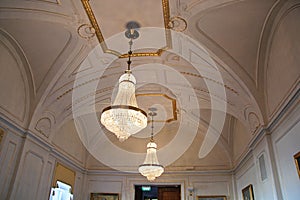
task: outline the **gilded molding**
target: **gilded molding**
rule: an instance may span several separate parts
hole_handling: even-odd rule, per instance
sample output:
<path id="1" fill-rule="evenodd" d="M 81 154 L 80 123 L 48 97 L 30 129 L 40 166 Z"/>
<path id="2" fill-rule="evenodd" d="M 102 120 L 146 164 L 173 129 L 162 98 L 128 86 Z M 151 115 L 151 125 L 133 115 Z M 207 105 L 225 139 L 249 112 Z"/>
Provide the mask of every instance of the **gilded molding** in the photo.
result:
<path id="1" fill-rule="evenodd" d="M 50 4 L 54 4 L 61 5 L 61 0 L 31 0 L 29 1 L 34 1 L 32 2 L 37 1 L 42 2 Z"/>
<path id="2" fill-rule="evenodd" d="M 227 85 L 213 79 L 206 77 L 205 77 L 201 75 L 188 72 L 179 72 L 184 75 L 194 76 L 194 77 L 206 79 L 213 82 L 225 87 L 225 88 L 229 90 L 237 95 L 239 95 L 239 93 L 235 90 Z"/>
<path id="3" fill-rule="evenodd" d="M 89 93 L 89 94 L 75 100 L 74 101 L 73 105 L 77 105 L 77 104 L 82 102 L 83 101 L 100 93 L 103 93 L 104 92 L 113 90 L 114 87 L 106 87 L 108 88 L 101 89 L 96 91 L 96 93 L 94 92 Z"/>
<path id="4" fill-rule="evenodd" d="M 177 119 L 177 106 L 176 99 L 173 98 L 168 96 L 168 95 L 161 93 L 144 93 L 142 94 L 136 94 L 136 97 L 141 96 L 145 96 L 149 97 L 150 96 L 154 97 L 157 96 L 161 96 L 171 101 L 172 105 L 172 112 L 173 118 L 172 118 L 165 120 L 153 120 L 156 122 L 165 122 L 170 123 L 168 122 L 176 121 Z"/>
<path id="5" fill-rule="evenodd" d="M 207 94 L 215 97 L 227 103 L 232 106 L 235 106 L 235 104 L 231 102 L 226 100 L 226 99 L 223 98 L 218 95 L 213 94 L 211 93 L 207 90 L 197 87 L 193 87 L 193 89 L 194 89 L 201 92 L 207 93 Z"/>
<path id="6" fill-rule="evenodd" d="M 105 78 L 115 75 L 119 75 L 121 73 L 114 73 L 114 74 L 102 76 L 103 77 L 94 78 L 84 82 L 78 85 L 73 88 L 71 88 L 67 90 L 62 94 L 56 98 L 58 100 L 62 98 L 65 95 L 69 93 L 75 89 L 79 87 L 83 86 L 91 82 Z M 200 78 L 206 79 L 214 82 L 225 87 L 227 89 L 231 91 L 237 95 L 239 95 L 239 93 L 235 90 L 229 86 L 225 84 L 222 84 L 222 83 L 207 77 L 204 77 L 201 75 L 188 72 L 180 72 L 181 74 L 195 77 Z M 152 55 L 147 55 L 150 56 L 154 56 Z"/>
<path id="7" fill-rule="evenodd" d="M 59 100 L 64 96 L 68 94 L 74 90 L 85 85 L 90 83 L 94 81 L 98 81 L 105 78 L 116 75 L 120 75 L 120 73 L 112 73 L 114 74 L 106 75 L 99 77 L 91 79 L 88 80 L 70 88 L 64 92 L 60 95 L 56 97 L 56 100 Z"/>
<path id="8" fill-rule="evenodd" d="M 95 35 L 96 35 L 101 47 L 103 51 L 103 52 L 112 54 L 117 56 L 120 58 L 127 58 L 129 54 L 122 54 L 119 52 L 115 50 L 109 49 L 106 43 L 105 44 L 105 39 L 100 28 L 99 22 L 97 20 L 95 16 L 92 8 L 89 2 L 91 0 L 81 0 L 82 3 L 91 24 L 95 31 Z M 134 53 L 133 52 L 132 57 L 137 57 L 156 56 L 161 56 L 162 52 L 168 49 L 172 48 L 171 35 L 169 24 L 170 24 L 170 13 L 169 0 L 162 0 L 162 5 L 165 33 L 166 42 L 166 46 L 162 47 L 159 49 L 153 52 L 144 52 Z"/>

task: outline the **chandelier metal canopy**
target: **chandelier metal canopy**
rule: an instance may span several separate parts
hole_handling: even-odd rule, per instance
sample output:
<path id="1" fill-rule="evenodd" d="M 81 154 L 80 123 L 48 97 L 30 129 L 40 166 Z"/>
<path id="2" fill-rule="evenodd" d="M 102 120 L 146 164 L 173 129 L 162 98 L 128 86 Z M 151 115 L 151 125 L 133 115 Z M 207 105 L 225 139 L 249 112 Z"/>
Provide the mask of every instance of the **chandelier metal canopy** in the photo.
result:
<path id="1" fill-rule="evenodd" d="M 150 141 L 147 145 L 147 150 L 146 157 L 144 163 L 139 166 L 139 172 L 144 176 L 150 181 L 153 181 L 158 177 L 164 172 L 164 168 L 163 166 L 159 164 L 156 152 L 157 150 L 157 146 L 153 138 L 153 131 L 154 127 L 153 122 L 153 117 L 157 115 L 156 114 L 154 111 L 157 109 L 151 108 L 148 110 L 152 111 L 148 114 L 151 116 L 151 123 L 152 121 L 151 130 L 151 137 Z"/>
<path id="2" fill-rule="evenodd" d="M 138 24 L 134 24 L 131 22 L 126 25 L 128 29 L 125 33 L 125 36 L 130 39 L 129 44 L 128 59 L 127 63 L 128 67 L 124 74 L 119 78 L 119 85 L 118 92 L 114 101 L 112 105 L 107 107 L 103 109 L 101 116 L 101 122 L 107 129 L 115 134 L 120 141 L 124 141 L 131 135 L 135 134 L 147 126 L 147 113 L 138 107 L 135 94 L 135 89 L 136 79 L 132 74 L 130 68 L 131 62 L 133 38 L 134 39 L 138 38 L 139 34 L 135 28 L 138 28 Z"/>

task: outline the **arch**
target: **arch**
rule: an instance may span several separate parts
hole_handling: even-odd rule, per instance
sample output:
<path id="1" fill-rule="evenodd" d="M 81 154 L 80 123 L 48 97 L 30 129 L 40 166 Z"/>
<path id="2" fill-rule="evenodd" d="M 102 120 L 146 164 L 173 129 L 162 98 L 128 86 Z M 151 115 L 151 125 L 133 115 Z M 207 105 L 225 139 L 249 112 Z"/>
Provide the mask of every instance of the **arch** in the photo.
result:
<path id="1" fill-rule="evenodd" d="M 300 45 L 298 34 L 300 30 L 300 26 L 297 23 L 300 16 L 300 2 L 294 1 L 288 1 L 283 4 L 278 5 L 273 15 L 269 20 L 269 24 L 268 28 L 265 32 L 264 42 L 268 45 L 265 45 L 265 52 L 261 52 L 259 60 L 260 68 L 262 74 L 260 83 L 264 89 L 264 101 L 266 117 L 268 121 L 271 121 L 281 109 L 285 106 L 284 102 L 287 103 L 292 96 L 296 93 L 299 88 L 298 83 L 299 83 L 300 75 L 299 61 Z M 298 54 L 293 52 L 299 52 Z"/>
<path id="2" fill-rule="evenodd" d="M 2 74 L 0 82 L 1 87 L 2 94 L 0 101 L 0 109 L 4 114 L 6 118 L 16 123 L 22 127 L 27 129 L 31 113 L 31 103 L 33 100 L 35 95 L 34 92 L 34 87 L 31 70 L 26 57 L 22 49 L 14 38 L 8 33 L 4 30 L 0 28 L 0 37 L 1 39 L 0 48 L 2 52 L 1 61 L 1 66 Z M 10 88 L 6 88 L 9 84 Z"/>

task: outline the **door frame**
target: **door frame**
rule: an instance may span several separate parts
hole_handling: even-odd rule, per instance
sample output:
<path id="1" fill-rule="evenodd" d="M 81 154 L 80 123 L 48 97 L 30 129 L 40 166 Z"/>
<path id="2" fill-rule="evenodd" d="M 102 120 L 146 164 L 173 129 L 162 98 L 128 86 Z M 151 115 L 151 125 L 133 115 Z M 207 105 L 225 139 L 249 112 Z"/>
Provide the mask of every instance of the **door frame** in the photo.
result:
<path id="1" fill-rule="evenodd" d="M 130 187 L 131 193 L 130 191 L 131 197 L 131 199 L 134 199 L 135 193 L 135 186 L 138 185 L 143 185 L 148 186 L 146 185 L 153 186 L 165 186 L 180 185 L 180 190 L 181 200 L 185 200 L 185 186 L 184 181 L 174 182 L 154 182 L 140 181 L 136 180 L 134 181 L 133 181 L 129 184 L 131 188 Z"/>

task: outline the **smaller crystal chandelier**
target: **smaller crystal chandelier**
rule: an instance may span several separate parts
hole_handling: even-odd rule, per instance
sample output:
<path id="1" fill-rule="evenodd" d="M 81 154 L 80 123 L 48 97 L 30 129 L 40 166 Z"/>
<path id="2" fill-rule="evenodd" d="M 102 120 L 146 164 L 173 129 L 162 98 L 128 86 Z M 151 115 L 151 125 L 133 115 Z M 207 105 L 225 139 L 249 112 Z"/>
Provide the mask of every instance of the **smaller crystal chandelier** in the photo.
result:
<path id="1" fill-rule="evenodd" d="M 142 110 L 138 107 L 135 94 L 135 89 L 136 79 L 132 74 L 130 68 L 132 52 L 131 48 L 132 48 L 133 41 L 131 40 L 138 38 L 139 34 L 136 30 L 131 27 L 138 26 L 133 22 L 127 24 L 128 29 L 125 33 L 125 36 L 130 39 L 129 44 L 128 58 L 127 65 L 128 63 L 128 68 L 123 75 L 119 78 L 119 85 L 118 92 L 114 101 L 112 105 L 107 107 L 103 109 L 101 116 L 101 122 L 107 129 L 115 134 L 120 141 L 126 140 L 129 136 L 134 134 L 145 128 L 147 125 L 147 114 Z"/>
<path id="2" fill-rule="evenodd" d="M 149 114 L 151 117 L 152 126 L 151 127 L 152 131 L 151 132 L 151 137 L 150 141 L 147 145 L 147 150 L 146 157 L 144 163 L 139 166 L 139 172 L 144 176 L 150 181 L 153 181 L 158 177 L 164 172 L 164 168 L 163 166 L 159 164 L 158 159 L 156 154 L 157 148 L 157 146 L 153 138 L 153 131 L 154 127 L 153 122 L 153 117 L 157 115 L 156 114 L 154 111 L 157 109 L 153 108 L 148 109 L 151 111 Z"/>

